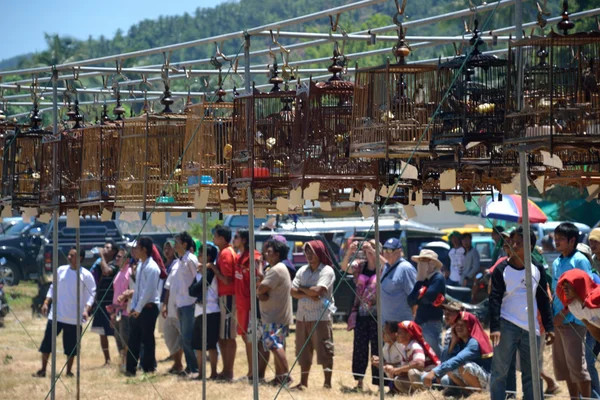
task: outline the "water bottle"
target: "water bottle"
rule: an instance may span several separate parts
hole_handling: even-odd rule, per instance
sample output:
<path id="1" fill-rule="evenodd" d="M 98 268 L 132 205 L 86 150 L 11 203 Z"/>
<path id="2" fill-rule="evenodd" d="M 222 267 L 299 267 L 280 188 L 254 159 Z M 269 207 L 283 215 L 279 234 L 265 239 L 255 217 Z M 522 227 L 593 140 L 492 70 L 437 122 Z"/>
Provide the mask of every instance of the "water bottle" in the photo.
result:
<path id="1" fill-rule="evenodd" d="M 324 307 L 327 309 L 332 313 L 330 314 L 334 314 L 337 312 L 337 308 L 334 303 L 334 302 L 329 299 L 329 298 L 326 297 L 322 299 Z"/>

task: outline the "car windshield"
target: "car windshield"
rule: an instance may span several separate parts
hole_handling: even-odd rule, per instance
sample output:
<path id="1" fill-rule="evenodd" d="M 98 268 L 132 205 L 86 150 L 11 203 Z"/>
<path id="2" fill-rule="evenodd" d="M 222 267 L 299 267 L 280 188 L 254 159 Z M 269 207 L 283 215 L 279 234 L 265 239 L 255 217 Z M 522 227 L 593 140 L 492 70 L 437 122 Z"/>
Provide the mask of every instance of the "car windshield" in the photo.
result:
<path id="1" fill-rule="evenodd" d="M 14 224 L 4 228 L 3 234 L 10 235 L 18 235 L 30 225 L 30 223 L 22 221 L 21 221 Z"/>

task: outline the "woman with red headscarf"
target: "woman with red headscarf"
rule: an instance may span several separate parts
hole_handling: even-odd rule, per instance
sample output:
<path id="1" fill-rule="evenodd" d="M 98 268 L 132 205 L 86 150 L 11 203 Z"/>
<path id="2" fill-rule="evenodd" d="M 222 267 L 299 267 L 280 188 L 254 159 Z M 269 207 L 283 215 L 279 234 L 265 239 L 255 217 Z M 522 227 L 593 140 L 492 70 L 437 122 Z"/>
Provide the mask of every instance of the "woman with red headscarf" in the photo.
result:
<path id="1" fill-rule="evenodd" d="M 403 321 L 398 324 L 398 331 L 396 339 L 400 346 L 400 351 L 402 360 L 400 366 L 396 367 L 389 365 L 384 366 L 384 370 L 388 376 L 394 377 L 394 393 L 407 393 L 412 389 L 418 389 L 421 385 L 412 386 L 410 382 L 415 381 L 419 381 L 423 371 L 429 371 L 440 363 L 438 357 L 424 339 L 421 328 L 418 324 L 412 321 Z"/>
<path id="2" fill-rule="evenodd" d="M 308 264 L 298 270 L 292 284 L 291 295 L 298 300 L 296 316 L 296 355 L 301 368 L 301 382 L 297 387 L 300 391 L 308 386 L 308 378 L 313 358 L 313 352 L 317 352 L 317 362 L 324 368 L 324 387 L 331 388 L 331 383 L 334 349 L 332 329 L 332 320 L 335 309 L 333 295 L 333 287 L 335 280 L 335 273 L 331 265 L 330 259 L 323 242 L 316 240 L 307 242 L 303 247 Z"/>
<path id="3" fill-rule="evenodd" d="M 442 355 L 443 362 L 424 376 L 423 381 L 426 386 L 431 386 L 434 379 L 443 384 L 464 387 L 473 387 L 487 389 L 489 385 L 493 349 L 489 337 L 485 332 L 476 316 L 470 313 L 463 311 L 457 315 L 452 323 L 452 340 Z M 442 379 L 445 375 L 447 378 Z"/>
<path id="4" fill-rule="evenodd" d="M 565 313 L 568 311 L 584 323 L 587 329 L 596 340 L 600 341 L 600 286 L 594 282 L 587 272 L 579 269 L 573 269 L 564 273 L 560 278 L 557 285 L 556 290 L 557 295 L 565 307 Z"/>

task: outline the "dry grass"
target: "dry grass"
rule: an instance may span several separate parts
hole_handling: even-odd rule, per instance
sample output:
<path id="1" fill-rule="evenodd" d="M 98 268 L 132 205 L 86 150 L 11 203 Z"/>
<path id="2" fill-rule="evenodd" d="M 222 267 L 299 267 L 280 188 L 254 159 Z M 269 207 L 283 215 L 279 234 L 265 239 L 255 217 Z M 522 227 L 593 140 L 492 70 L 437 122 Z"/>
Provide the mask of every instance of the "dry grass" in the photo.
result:
<path id="1" fill-rule="evenodd" d="M 103 360 L 98 335 L 87 331 L 82 342 L 81 371 L 81 399 L 196 399 L 201 398 L 202 383 L 197 381 L 187 381 L 165 374 L 170 365 L 166 363 L 159 363 L 157 375 L 147 377 L 126 378 L 119 373 L 117 367 L 102 368 Z M 29 311 L 20 306 L 15 315 L 23 323 L 24 329 L 12 314 L 7 317 L 5 329 L 0 329 L 0 399 L 44 399 L 50 388 L 50 379 L 31 378 L 31 374 L 40 368 L 40 355 L 37 348 L 42 339 L 46 323 L 46 319 L 32 319 Z M 311 386 L 308 391 L 288 393 L 284 388 L 278 398 L 318 400 L 341 396 L 345 399 L 377 398 L 377 388 L 371 386 L 372 392 L 363 394 L 344 394 L 344 387 L 351 387 L 355 384 L 351 374 L 352 332 L 345 331 L 345 325 L 337 324 L 334 328 L 336 351 L 334 366 L 333 390 L 322 389 L 323 375 L 319 366 L 314 365 L 310 380 Z M 226 399 L 229 395 L 238 399 L 252 399 L 252 386 L 243 383 L 223 384 L 208 381 L 207 386 L 207 399 Z M 75 398 L 76 379 L 64 377 L 57 385 L 57 399 Z M 239 338 L 235 372 L 237 376 L 243 376 L 247 371 L 246 356 Z M 440 391 L 424 391 L 410 397 L 416 400 L 443 399 Z M 167 358 L 168 353 L 162 337 L 157 333 L 157 360 Z M 278 389 L 260 385 L 260 398 L 273 399 Z M 288 360 L 294 360 L 294 338 L 291 334 L 288 349 Z M 544 365 L 547 371 L 552 371 L 550 354 L 547 349 Z M 110 343 L 113 364 L 117 358 L 116 344 L 113 339 Z M 488 394 L 483 393 L 469 397 L 476 400 L 489 398 Z M 60 350 L 57 359 L 61 368 L 66 359 Z M 297 365 L 292 376 L 299 382 L 299 369 Z M 266 380 L 272 380 L 274 373 L 268 368 Z M 58 348 L 62 350 L 62 341 L 59 337 Z M 364 382 L 371 382 L 369 377 Z M 564 386 L 563 394 L 567 393 Z"/>

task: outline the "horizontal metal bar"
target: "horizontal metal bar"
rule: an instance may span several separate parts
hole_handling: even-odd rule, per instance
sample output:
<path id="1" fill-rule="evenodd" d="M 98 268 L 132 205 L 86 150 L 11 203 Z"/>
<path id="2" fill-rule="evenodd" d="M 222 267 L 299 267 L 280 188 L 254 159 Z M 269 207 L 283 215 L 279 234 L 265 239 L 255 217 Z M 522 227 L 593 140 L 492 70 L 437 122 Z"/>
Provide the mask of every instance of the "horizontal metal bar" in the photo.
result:
<path id="1" fill-rule="evenodd" d="M 121 61 L 126 59 L 152 55 L 208 44 L 219 43 L 228 40 L 243 38 L 246 33 L 252 35 L 267 30 L 274 30 L 307 22 L 331 15 L 335 15 L 373 5 L 381 3 L 387 0 L 362 0 L 357 2 L 281 21 L 272 23 L 249 29 L 245 31 L 239 31 L 191 41 L 143 50 L 107 56 L 84 60 L 61 64 L 54 66 L 42 67 L 8 71 L 0 71 L 0 76 L 4 76 L 26 74 L 32 74 L 46 72 L 50 72 L 54 69 L 59 70 L 69 69 L 74 67 L 116 61 Z"/>
<path id="2" fill-rule="evenodd" d="M 325 39 L 366 41 L 372 38 L 371 35 L 366 34 L 349 34 L 347 35 L 337 34 L 315 33 L 309 32 L 280 32 L 277 34 L 281 37 L 291 37 L 305 39 L 314 39 L 318 38 Z M 405 40 L 409 41 L 422 41 L 441 42 L 445 43 L 450 42 L 468 42 L 472 38 L 469 35 L 465 36 L 405 36 Z M 483 35 L 480 37 L 485 41 L 509 41 L 510 37 L 495 37 Z M 398 42 L 398 36 L 376 36 L 377 41 L 383 41 Z M 269 35 L 271 32 L 261 32 L 260 35 L 265 36 Z"/>

